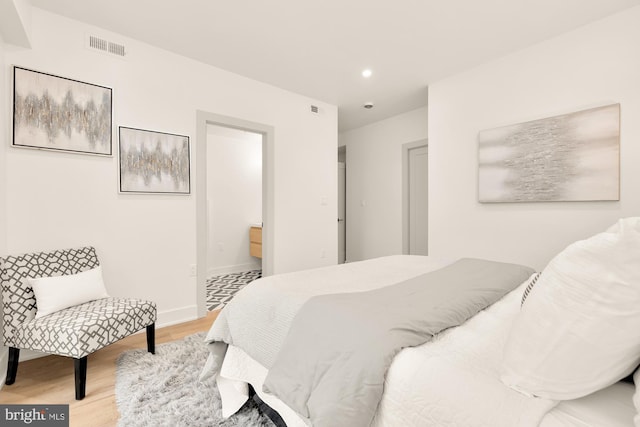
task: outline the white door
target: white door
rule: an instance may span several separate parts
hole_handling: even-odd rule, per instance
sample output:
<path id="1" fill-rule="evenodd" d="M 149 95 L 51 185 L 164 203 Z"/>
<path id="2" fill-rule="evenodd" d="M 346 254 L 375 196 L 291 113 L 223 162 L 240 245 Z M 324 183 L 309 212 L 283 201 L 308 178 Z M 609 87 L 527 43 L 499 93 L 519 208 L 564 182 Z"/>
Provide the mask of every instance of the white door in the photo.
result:
<path id="1" fill-rule="evenodd" d="M 427 255 L 428 249 L 427 219 L 428 207 L 428 157 L 427 146 L 422 146 L 409 150 L 408 173 L 408 187 L 409 202 L 408 211 L 409 217 L 408 221 L 409 227 L 408 233 L 409 239 L 409 254 L 416 255 Z"/>
<path id="2" fill-rule="evenodd" d="M 344 263 L 346 259 L 346 224 L 345 220 L 346 214 L 346 164 L 343 162 L 339 162 L 338 165 L 338 246 L 338 263 Z"/>

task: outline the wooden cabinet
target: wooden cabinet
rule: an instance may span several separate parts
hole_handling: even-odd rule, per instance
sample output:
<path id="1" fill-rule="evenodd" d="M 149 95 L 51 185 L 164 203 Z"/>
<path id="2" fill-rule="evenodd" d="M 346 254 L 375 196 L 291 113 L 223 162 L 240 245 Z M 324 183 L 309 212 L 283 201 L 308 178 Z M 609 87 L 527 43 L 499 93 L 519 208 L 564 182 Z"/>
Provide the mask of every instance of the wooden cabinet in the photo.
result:
<path id="1" fill-rule="evenodd" d="M 252 226 L 250 228 L 250 255 L 258 258 L 262 258 L 262 227 Z"/>

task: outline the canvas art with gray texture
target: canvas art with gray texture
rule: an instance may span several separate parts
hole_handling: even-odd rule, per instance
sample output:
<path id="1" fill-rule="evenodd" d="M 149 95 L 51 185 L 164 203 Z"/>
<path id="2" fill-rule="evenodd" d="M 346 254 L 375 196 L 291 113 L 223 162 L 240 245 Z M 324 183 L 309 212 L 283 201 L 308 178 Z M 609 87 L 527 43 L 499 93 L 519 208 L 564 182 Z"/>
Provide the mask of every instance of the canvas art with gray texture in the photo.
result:
<path id="1" fill-rule="evenodd" d="M 167 193 L 190 194 L 190 162 L 189 137 L 185 136 L 145 130 L 125 127 L 119 127 L 120 187 L 120 192 L 155 193 Z"/>
<path id="2" fill-rule="evenodd" d="M 14 111 L 13 146 L 103 155 L 112 155 L 111 133 L 112 129 L 112 89 L 14 66 Z"/>
<path id="3" fill-rule="evenodd" d="M 619 103 L 587 110 L 483 131 L 479 132 L 479 202 L 594 201 L 619 200 L 619 138 L 620 108 Z"/>

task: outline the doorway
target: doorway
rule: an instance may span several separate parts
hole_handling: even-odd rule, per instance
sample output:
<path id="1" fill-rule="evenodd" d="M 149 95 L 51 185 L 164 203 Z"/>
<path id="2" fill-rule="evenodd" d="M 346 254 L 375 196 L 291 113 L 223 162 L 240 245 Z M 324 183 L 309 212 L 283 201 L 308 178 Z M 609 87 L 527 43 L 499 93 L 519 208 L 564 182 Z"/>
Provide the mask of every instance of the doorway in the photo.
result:
<path id="1" fill-rule="evenodd" d="M 260 235 L 262 223 L 262 134 L 211 124 L 207 128 L 207 198 L 208 242 L 207 277 L 233 273 L 239 273 L 254 270 L 261 270 L 261 255 L 258 251 L 252 255 L 250 249 L 250 229 L 254 228 Z"/>
<path id="2" fill-rule="evenodd" d="M 220 127 L 230 132 L 236 131 L 260 135 L 261 140 L 262 198 L 261 204 L 262 246 L 262 276 L 273 275 L 273 159 L 274 131 L 273 127 L 249 121 L 202 111 L 197 111 L 196 168 L 196 275 L 197 309 L 198 316 L 204 316 L 207 311 L 206 281 L 208 273 L 208 261 L 211 257 L 210 253 L 218 246 L 210 244 L 209 234 L 209 219 L 212 207 L 209 202 L 208 191 L 208 177 L 213 173 L 208 170 L 208 132 L 212 125 Z M 254 220 L 250 219 L 247 224 L 247 230 Z"/>
<path id="3" fill-rule="evenodd" d="M 209 124 L 207 128 L 207 227 L 208 231 L 207 260 L 207 309 L 211 310 L 223 307 L 241 289 L 247 284 L 261 276 L 262 193 L 262 134 L 216 125 Z"/>
<path id="4" fill-rule="evenodd" d="M 427 139 L 402 145 L 403 155 L 403 253 L 414 255 L 428 255 L 428 148 Z"/>

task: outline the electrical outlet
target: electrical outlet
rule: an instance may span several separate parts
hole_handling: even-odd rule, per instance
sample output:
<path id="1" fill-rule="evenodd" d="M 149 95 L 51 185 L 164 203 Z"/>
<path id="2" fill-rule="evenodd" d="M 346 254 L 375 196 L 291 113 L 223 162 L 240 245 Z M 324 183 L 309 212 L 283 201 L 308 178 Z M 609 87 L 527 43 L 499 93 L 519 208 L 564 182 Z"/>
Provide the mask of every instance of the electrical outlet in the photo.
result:
<path id="1" fill-rule="evenodd" d="M 192 278 L 193 277 L 197 276 L 197 265 L 195 264 L 193 264 L 189 266 L 189 274 Z"/>

